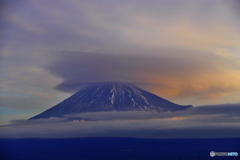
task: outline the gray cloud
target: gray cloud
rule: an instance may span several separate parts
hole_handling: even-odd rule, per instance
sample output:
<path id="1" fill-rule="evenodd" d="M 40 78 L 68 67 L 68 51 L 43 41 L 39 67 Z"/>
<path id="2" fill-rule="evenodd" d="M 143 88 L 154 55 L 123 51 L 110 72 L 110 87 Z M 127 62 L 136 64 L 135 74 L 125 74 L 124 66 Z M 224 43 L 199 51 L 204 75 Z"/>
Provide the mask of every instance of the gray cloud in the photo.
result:
<path id="1" fill-rule="evenodd" d="M 224 104 L 226 105 L 204 106 L 196 107 L 185 112 L 166 113 L 146 112 L 113 112 L 91 113 L 87 113 L 80 115 L 76 115 L 78 116 L 91 119 L 90 121 L 83 120 L 75 121 L 70 121 L 65 118 L 55 118 L 24 121 L 16 121 L 11 125 L 0 126 L 0 138 L 59 138 L 82 137 L 127 137 L 150 138 L 220 138 L 239 137 L 240 128 L 239 125 L 240 118 L 239 110 L 240 104 Z M 72 117 L 70 115 L 66 118 Z"/>
<path id="2" fill-rule="evenodd" d="M 168 120 L 176 120 L 193 121 L 191 120 L 200 121 L 215 121 L 219 123 L 223 122 L 227 122 L 231 121 L 235 122 L 240 120 L 240 104 L 222 104 L 220 105 L 210 105 L 195 107 L 189 109 L 185 111 L 159 113 L 154 111 L 147 112 L 141 111 L 117 112 L 94 112 L 84 113 L 72 115 L 66 115 L 65 118 L 79 119 L 95 121 L 102 120 L 147 120 L 151 119 Z"/>
<path id="3" fill-rule="evenodd" d="M 189 73 L 189 74 L 210 68 L 215 71 L 218 69 L 213 67 L 215 65 L 209 62 L 207 56 L 212 56 L 214 55 L 208 54 L 198 59 L 193 60 L 193 62 L 186 60 L 176 55 L 175 57 L 166 55 L 170 54 L 175 54 L 179 51 L 181 55 L 187 55 L 189 54 L 180 51 L 168 50 L 164 50 L 158 52 L 162 54 L 162 56 L 144 56 L 144 53 L 139 55 L 130 55 L 126 54 L 122 55 L 116 54 L 91 53 L 83 52 L 72 52 L 58 53 L 55 55 L 59 56 L 52 62 L 48 68 L 52 74 L 62 78 L 64 81 L 57 87 L 61 90 L 70 89 L 74 89 L 76 85 L 84 83 L 94 82 L 111 81 L 123 81 L 137 83 L 148 83 L 148 81 L 144 81 L 144 77 L 146 73 L 162 76 L 172 76 L 176 74 L 184 74 L 184 72 Z M 201 65 L 204 60 L 206 65 Z M 179 73 L 179 69 L 180 70 L 185 71 Z M 214 58 L 220 58 L 215 55 Z"/>
<path id="4" fill-rule="evenodd" d="M 240 88 L 238 84 L 233 83 L 224 78 L 226 70 L 230 72 L 234 68 L 238 66 L 238 62 L 232 59 L 206 52 L 194 51 L 196 50 L 172 49 L 167 48 L 156 51 L 144 50 L 136 50 L 137 54 L 108 54 L 98 53 L 76 52 L 64 52 L 55 54 L 56 59 L 47 67 L 50 73 L 63 79 L 63 82 L 56 87 L 58 89 L 62 91 L 70 91 L 74 92 L 78 90 L 86 83 L 95 82 L 117 81 L 124 82 L 133 83 L 158 94 L 156 88 L 161 91 L 163 96 L 186 97 L 195 97 L 203 99 L 212 98 L 237 92 Z M 167 92 L 173 92 L 168 95 Z M 216 79 L 218 76 L 221 80 Z M 150 56 L 146 56 L 147 52 Z"/>

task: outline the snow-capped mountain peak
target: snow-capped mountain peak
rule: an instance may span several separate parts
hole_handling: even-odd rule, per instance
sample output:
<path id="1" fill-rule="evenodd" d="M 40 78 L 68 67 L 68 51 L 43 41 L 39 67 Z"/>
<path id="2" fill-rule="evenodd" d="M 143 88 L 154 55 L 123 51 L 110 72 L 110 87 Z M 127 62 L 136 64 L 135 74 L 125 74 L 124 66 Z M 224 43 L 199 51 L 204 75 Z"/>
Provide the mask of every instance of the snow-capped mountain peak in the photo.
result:
<path id="1" fill-rule="evenodd" d="M 108 82 L 105 83 L 92 83 L 90 84 L 62 102 L 46 111 L 30 119 L 48 118 L 53 117 L 62 117 L 68 114 L 74 114 L 84 112 L 112 111 L 152 111 L 152 110 L 160 112 L 184 110 L 192 106 L 183 106 L 175 104 L 169 101 L 155 95 L 139 88 L 131 84 L 126 83 Z"/>

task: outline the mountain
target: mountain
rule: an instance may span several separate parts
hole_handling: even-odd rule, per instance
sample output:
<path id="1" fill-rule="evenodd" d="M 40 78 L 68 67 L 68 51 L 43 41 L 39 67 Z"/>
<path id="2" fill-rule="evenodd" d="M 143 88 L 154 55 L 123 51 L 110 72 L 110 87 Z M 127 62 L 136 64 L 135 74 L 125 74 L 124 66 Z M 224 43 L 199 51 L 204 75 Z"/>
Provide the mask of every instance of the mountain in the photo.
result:
<path id="1" fill-rule="evenodd" d="M 29 119 L 35 119 L 55 117 L 63 117 L 64 115 L 80 113 L 85 112 L 113 111 L 153 111 L 164 112 L 169 111 L 173 112 L 186 109 L 192 107 L 191 105 L 183 106 L 175 104 L 171 102 L 137 87 L 131 84 L 126 83 L 108 82 L 103 83 L 93 83 L 88 85 L 70 97 L 53 107 Z"/>

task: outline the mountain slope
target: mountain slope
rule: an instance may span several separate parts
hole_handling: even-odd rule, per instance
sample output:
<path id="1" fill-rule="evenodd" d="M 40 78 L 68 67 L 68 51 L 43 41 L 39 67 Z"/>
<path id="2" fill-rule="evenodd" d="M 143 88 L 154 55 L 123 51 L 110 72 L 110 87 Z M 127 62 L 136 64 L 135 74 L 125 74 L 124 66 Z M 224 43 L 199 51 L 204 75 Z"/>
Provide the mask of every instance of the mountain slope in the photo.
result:
<path id="1" fill-rule="evenodd" d="M 104 83 L 97 83 L 91 84 L 76 93 L 62 102 L 55 106 L 36 116 L 31 118 L 32 119 L 46 118 L 55 117 L 62 117 L 68 114 L 74 114 L 84 112 L 112 111 L 150 111 L 154 110 L 160 112 L 172 111 L 172 112 L 189 108 L 190 106 L 184 106 L 178 105 L 164 99 L 146 91 L 139 88 L 130 84 L 123 83 L 109 82 Z"/>

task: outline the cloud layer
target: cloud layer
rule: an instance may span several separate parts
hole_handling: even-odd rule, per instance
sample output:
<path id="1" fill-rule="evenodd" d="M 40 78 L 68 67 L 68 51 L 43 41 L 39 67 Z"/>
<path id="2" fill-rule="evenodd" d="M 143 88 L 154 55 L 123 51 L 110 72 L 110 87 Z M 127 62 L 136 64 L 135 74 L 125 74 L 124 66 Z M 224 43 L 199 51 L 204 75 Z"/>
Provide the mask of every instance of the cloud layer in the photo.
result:
<path id="1" fill-rule="evenodd" d="M 240 72 L 234 68 L 238 66 L 238 62 L 232 59 L 224 57 L 207 52 L 203 52 L 191 50 L 175 49 L 170 49 L 168 48 L 156 51 L 138 51 L 138 55 L 128 54 L 108 54 L 98 53 L 76 52 L 70 52 L 56 53 L 60 56 L 52 62 L 48 68 L 51 74 L 55 75 L 63 79 L 63 82 L 57 86 L 58 89 L 64 91 L 76 91 L 85 83 L 95 82 L 118 81 L 122 82 L 133 83 L 163 97 L 170 97 L 181 98 L 192 97 L 198 99 L 212 99 L 238 92 L 240 88 L 238 81 L 240 78 Z M 147 53 L 152 56 L 146 56 Z"/>
<path id="2" fill-rule="evenodd" d="M 176 112 L 172 113 L 140 112 L 111 112 L 89 113 L 84 113 L 77 115 L 69 115 L 64 118 L 55 118 L 24 121 L 14 121 L 12 125 L 2 126 L 0 128 L 0 138 L 59 138 L 82 137 L 122 137 L 155 138 L 222 138 L 239 137 L 240 127 L 239 128 L 240 115 L 239 111 L 240 104 L 227 104 L 225 105 L 220 105 L 196 107 L 187 111 Z M 67 118 L 74 118 L 78 120 L 69 121 Z"/>

